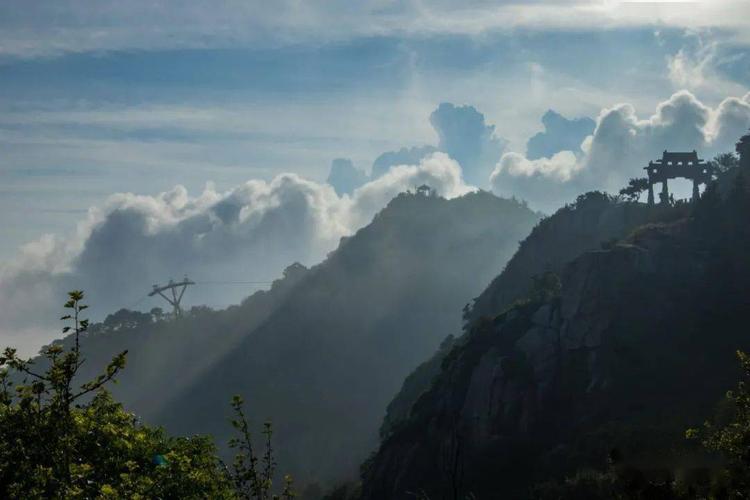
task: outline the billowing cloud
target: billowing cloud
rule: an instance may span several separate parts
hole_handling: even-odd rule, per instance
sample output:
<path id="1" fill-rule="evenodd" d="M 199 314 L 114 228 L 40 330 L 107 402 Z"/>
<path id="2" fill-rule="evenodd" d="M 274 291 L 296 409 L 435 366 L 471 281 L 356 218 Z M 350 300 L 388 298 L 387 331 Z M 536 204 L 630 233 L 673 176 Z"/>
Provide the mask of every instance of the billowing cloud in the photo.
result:
<path id="1" fill-rule="evenodd" d="M 518 153 L 508 153 L 504 155 L 490 176 L 490 181 L 493 192 L 502 196 L 531 200 L 533 207 L 552 212 L 562 204 L 561 200 L 566 200 L 575 196 L 577 187 L 569 182 L 582 167 L 574 153 L 570 151 L 561 151 L 548 158 L 543 157 L 531 160 Z"/>
<path id="2" fill-rule="evenodd" d="M 708 130 L 710 135 L 708 139 L 711 143 L 713 148 L 720 152 L 733 151 L 736 142 L 738 138 L 746 133 L 750 123 L 748 119 L 750 115 L 750 92 L 742 98 L 731 97 L 723 100 L 718 106 Z"/>
<path id="3" fill-rule="evenodd" d="M 464 175 L 468 182 L 475 185 L 482 186 L 486 183 L 487 177 L 505 149 L 506 141 L 495 135 L 495 126 L 486 124 L 484 115 L 472 106 L 456 106 L 450 103 L 443 103 L 430 115 L 430 122 L 437 133 L 439 139 L 438 148 L 453 158 L 457 160 L 463 169 Z"/>
<path id="4" fill-rule="evenodd" d="M 496 170 L 492 174 L 491 179 L 505 172 L 509 175 L 516 177 L 536 177 L 538 176 L 562 182 L 568 182 L 580 167 L 576 160 L 576 156 L 570 151 L 561 151 L 548 158 L 544 157 L 532 160 L 528 159 L 517 153 L 511 153 L 504 155 Z"/>
<path id="5" fill-rule="evenodd" d="M 388 173 L 394 167 L 404 165 L 414 165 L 438 151 L 443 152 L 459 163 L 466 181 L 470 184 L 481 187 L 486 184 L 489 173 L 500 158 L 506 144 L 505 140 L 495 135 L 495 126 L 486 123 L 484 115 L 472 106 L 457 106 L 451 103 L 442 103 L 430 114 L 430 122 L 438 137 L 438 146 L 428 145 L 405 147 L 395 151 L 388 151 L 381 154 L 374 161 L 371 170 L 370 179 L 375 180 Z M 355 167 L 340 160 L 335 160 L 327 182 L 337 188 L 337 193 L 347 192 L 336 186 L 345 178 L 354 177 L 361 180 L 360 175 L 354 171 Z"/>
<path id="6" fill-rule="evenodd" d="M 541 158 L 548 158 L 561 151 L 569 151 L 580 152 L 580 145 L 585 138 L 593 133 L 597 122 L 587 117 L 569 119 L 552 110 L 548 110 L 542 117 L 542 123 L 545 130 L 531 137 L 527 143 L 526 157 L 530 160 L 535 160 Z"/>
<path id="7" fill-rule="evenodd" d="M 499 159 L 506 145 L 506 140 L 495 135 L 495 126 L 486 123 L 484 115 L 474 107 L 469 105 L 457 106 L 451 103 L 442 103 L 430 114 L 430 122 L 438 137 L 438 146 L 428 145 L 402 148 L 399 150 L 386 152 L 377 157 L 372 166 L 371 178 L 376 179 L 390 170 L 393 166 L 418 163 L 421 159 L 437 151 L 442 151 L 458 162 L 468 183 L 483 187 L 487 181 L 488 176 Z"/>
<path id="8" fill-rule="evenodd" d="M 395 195 L 425 182 L 449 199 L 472 190 L 463 181 L 459 165 L 445 154 L 435 153 L 418 164 L 397 166 L 376 180 L 363 185 L 349 196 L 338 196 L 331 186 L 310 181 L 293 174 L 281 174 L 269 182 L 253 180 L 225 192 L 218 192 L 209 184 L 199 196 L 191 196 L 181 185 L 155 196 L 114 194 L 103 206 L 92 208 L 74 233 L 64 238 L 45 237 L 23 248 L 18 258 L 0 271 L 0 336 L 5 344 L 16 345 L 28 354 L 57 335 L 55 327 L 49 321 L 57 316 L 65 291 L 75 288 L 85 289 L 91 296 L 92 316 L 96 318 L 121 307 L 149 308 L 160 304 L 144 297 L 151 284 L 187 274 L 200 284 L 189 291 L 189 303 L 224 305 L 249 294 L 247 288 L 211 286 L 214 281 L 262 281 L 277 278 L 286 266 L 296 261 L 309 265 L 317 263 L 338 244 L 341 237 L 351 234 L 364 225 Z"/>
<path id="9" fill-rule="evenodd" d="M 330 171 L 326 182 L 333 187 L 338 195 L 351 194 L 357 188 L 367 182 L 368 178 L 364 171 L 355 167 L 351 160 L 342 158 L 337 158 L 332 161 Z"/>
<path id="10" fill-rule="evenodd" d="M 386 201 L 391 199 L 401 192 L 425 184 L 436 190 L 437 194 L 447 198 L 451 198 L 465 194 L 475 189 L 464 182 L 460 165 L 443 153 L 437 152 L 425 158 L 417 165 L 400 165 L 391 168 L 388 173 L 372 181 L 355 191 L 354 196 L 354 213 L 358 214 L 359 218 L 355 220 L 354 225 L 361 226 L 368 222 L 372 215 L 380 209 Z"/>
<path id="11" fill-rule="evenodd" d="M 383 175 L 389 171 L 392 166 L 402 165 L 417 164 L 425 157 L 437 151 L 436 147 L 427 145 L 427 146 L 404 147 L 397 151 L 390 151 L 383 153 L 377 157 L 373 163 L 371 171 L 371 178 L 375 179 Z"/>
<path id="12" fill-rule="evenodd" d="M 715 109 L 704 104 L 688 91 L 680 91 L 658 105 L 653 115 L 646 119 L 640 119 L 631 104 L 621 104 L 602 110 L 598 118 L 595 131 L 581 143 L 582 155 L 576 156 L 574 151 L 559 152 L 549 158 L 528 159 L 516 153 L 506 153 L 492 172 L 491 181 L 494 191 L 503 194 L 511 193 L 526 199 L 536 208 L 551 211 L 581 192 L 593 189 L 602 189 L 614 192 L 626 184 L 629 178 L 643 175 L 642 167 L 650 160 L 660 157 L 663 150 L 682 151 L 697 150 L 702 157 L 709 159 L 720 152 L 733 151 L 733 144 L 750 126 L 750 93 L 741 98 L 725 98 Z"/>

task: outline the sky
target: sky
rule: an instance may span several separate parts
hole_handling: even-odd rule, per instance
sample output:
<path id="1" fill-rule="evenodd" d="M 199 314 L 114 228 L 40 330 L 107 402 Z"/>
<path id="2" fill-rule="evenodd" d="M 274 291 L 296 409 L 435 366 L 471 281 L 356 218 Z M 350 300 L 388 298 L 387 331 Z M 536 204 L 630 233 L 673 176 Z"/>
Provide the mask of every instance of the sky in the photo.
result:
<path id="1" fill-rule="evenodd" d="M 215 278 L 273 279 L 293 260 L 315 265 L 344 237 L 364 225 L 397 192 L 427 180 L 451 197 L 479 188 L 527 200 L 532 208 L 549 213 L 588 188 L 616 191 L 664 149 L 697 149 L 704 158 L 729 149 L 750 123 L 750 5 L 746 0 L 664 1 L 430 1 L 422 0 L 322 1 L 186 0 L 139 1 L 7 0 L 0 4 L 0 297 L 0 308 L 16 311 L 0 319 L 0 338 L 32 350 L 54 335 L 28 316 L 52 307 L 65 286 L 85 287 L 101 298 L 100 313 L 131 305 L 152 284 L 186 272 Z M 194 294 L 194 300 L 220 305 L 240 299 L 248 290 Z"/>

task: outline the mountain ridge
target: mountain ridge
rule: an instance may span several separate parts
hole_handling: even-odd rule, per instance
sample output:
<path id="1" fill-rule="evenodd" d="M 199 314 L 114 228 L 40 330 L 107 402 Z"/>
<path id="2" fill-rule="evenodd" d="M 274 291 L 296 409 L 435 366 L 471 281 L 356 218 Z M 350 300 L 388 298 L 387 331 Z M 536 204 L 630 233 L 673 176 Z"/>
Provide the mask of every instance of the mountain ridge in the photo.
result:
<path id="1" fill-rule="evenodd" d="M 566 265 L 561 274 L 561 285 L 531 296 L 494 315 L 481 314 L 443 357 L 430 387 L 417 398 L 406 417 L 385 434 L 378 452 L 363 465 L 363 498 L 409 498 L 412 491 L 434 498 L 494 497 L 499 489 L 512 498 L 531 497 L 536 482 L 562 480 L 582 469 L 604 469 L 607 455 L 613 448 L 630 464 L 650 470 L 705 464 L 707 459 L 684 441 L 684 432 L 710 415 L 724 390 L 732 386 L 739 370 L 730 362 L 736 349 L 750 348 L 745 332 L 747 302 L 744 294 L 750 287 L 750 269 L 746 257 L 750 244 L 750 228 L 746 219 L 750 196 L 740 184 L 723 200 L 714 187 L 686 214 L 683 207 L 658 222 L 647 223 L 620 240 L 583 253 Z"/>
<path id="2" fill-rule="evenodd" d="M 484 191 L 449 200 L 424 193 L 403 193 L 392 200 L 368 225 L 343 241 L 323 262 L 309 269 L 293 265 L 269 291 L 256 293 L 240 305 L 217 311 L 196 307 L 174 322 L 131 311 L 121 311 L 94 328 L 81 345 L 88 360 L 81 375 L 101 364 L 112 352 L 129 349 L 129 367 L 113 390 L 115 396 L 147 422 L 162 425 L 174 435 L 212 434 L 220 446 L 228 436 L 229 401 L 235 393 L 244 396 L 250 416 L 273 421 L 280 468 L 291 473 L 303 484 L 310 481 L 326 482 L 349 477 L 376 443 L 377 429 L 383 410 L 405 376 L 461 324 L 460 309 L 499 271 L 540 216 L 518 201 L 500 199 Z"/>

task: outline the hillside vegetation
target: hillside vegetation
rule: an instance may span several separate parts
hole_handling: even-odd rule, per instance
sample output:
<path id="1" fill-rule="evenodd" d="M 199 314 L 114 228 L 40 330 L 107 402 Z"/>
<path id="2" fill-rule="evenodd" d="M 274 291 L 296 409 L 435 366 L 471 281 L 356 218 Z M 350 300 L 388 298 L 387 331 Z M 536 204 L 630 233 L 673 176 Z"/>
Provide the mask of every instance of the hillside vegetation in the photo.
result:
<path id="1" fill-rule="evenodd" d="M 219 444 L 227 441 L 230 412 L 227 403 L 235 393 L 244 396 L 251 416 L 275 422 L 279 468 L 289 472 L 302 484 L 311 481 L 326 481 L 355 475 L 359 464 L 377 443 L 378 429 L 385 407 L 409 372 L 430 355 L 447 335 L 461 328 L 461 307 L 486 286 L 490 278 L 499 272 L 540 216 L 522 204 L 481 192 L 450 200 L 423 194 L 402 194 L 396 198 L 367 226 L 342 242 L 323 263 L 310 269 L 292 265 L 270 290 L 254 294 L 241 304 L 219 311 L 196 307 L 174 322 L 157 311 L 149 314 L 121 310 L 96 327 L 82 340 L 82 349 L 94 367 L 113 352 L 128 348 L 130 366 L 112 392 L 126 407 L 150 423 L 164 425 L 169 432 L 181 435 L 211 434 Z M 82 375 L 91 376 L 84 365 Z"/>
<path id="2" fill-rule="evenodd" d="M 482 301 L 483 312 L 441 357 L 434 377 L 425 391 L 408 390 L 418 398 L 400 419 L 393 419 L 378 452 L 363 467 L 363 498 L 411 498 L 416 491 L 433 498 L 496 498 L 501 493 L 509 498 L 646 498 L 695 497 L 712 489 L 725 478 L 720 462 L 693 441 L 685 440 L 685 432 L 713 415 L 724 391 L 732 387 L 740 372 L 733 360 L 735 349 L 747 350 L 747 292 L 750 288 L 750 245 L 749 198 L 742 174 L 735 176 L 733 187 L 723 198 L 714 186 L 686 213 L 684 205 L 663 211 L 655 220 L 600 248 L 584 252 L 562 267 L 559 278 L 531 280 L 529 294 L 495 313 Z M 610 470 L 628 476 L 617 489 L 600 488 Z M 594 486 L 570 491 L 553 485 L 575 476 L 577 488 L 595 476 Z M 504 282 L 502 275 L 489 289 Z"/>

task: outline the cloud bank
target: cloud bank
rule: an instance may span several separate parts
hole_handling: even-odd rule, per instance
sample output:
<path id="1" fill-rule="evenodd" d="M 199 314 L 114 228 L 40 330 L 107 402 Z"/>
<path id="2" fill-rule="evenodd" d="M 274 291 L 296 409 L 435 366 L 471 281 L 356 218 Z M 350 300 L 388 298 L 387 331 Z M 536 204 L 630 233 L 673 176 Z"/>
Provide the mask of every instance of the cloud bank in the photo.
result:
<path id="1" fill-rule="evenodd" d="M 650 117 L 640 118 L 631 104 L 620 104 L 601 110 L 592 133 L 575 145 L 588 125 L 585 120 L 569 120 L 553 112 L 544 115 L 545 131 L 529 142 L 529 155 L 510 152 L 501 155 L 505 143 L 474 107 L 443 104 L 430 116 L 438 138 L 438 146 L 421 146 L 385 153 L 376 160 L 369 178 L 348 160 L 334 160 L 330 183 L 337 184 L 338 192 L 330 185 L 311 181 L 294 174 L 279 175 L 269 181 L 251 180 L 221 193 L 210 185 L 193 197 L 181 185 L 153 197 L 126 193 L 113 195 L 104 204 L 90 209 L 75 231 L 65 237 L 47 235 L 22 248 L 17 258 L 0 269 L 0 338 L 29 353 L 58 335 L 55 326 L 48 321 L 57 317 L 61 298 L 68 289 L 83 288 L 92 296 L 94 318 L 122 307 L 148 309 L 161 303 L 143 298 L 153 283 L 181 277 L 185 273 L 202 284 L 190 290 L 187 304 L 227 305 L 253 292 L 246 287 L 211 286 L 208 281 L 265 281 L 277 278 L 285 267 L 296 260 L 310 266 L 320 261 L 346 236 L 367 224 L 396 194 L 426 182 L 445 197 L 456 197 L 473 189 L 471 179 L 481 186 L 488 181 L 497 195 L 526 199 L 535 208 L 551 212 L 583 191 L 594 189 L 617 191 L 631 177 L 642 175 L 642 166 L 665 150 L 697 150 L 705 158 L 733 149 L 735 140 L 750 128 L 750 96 L 726 98 L 712 108 L 685 90 L 660 103 Z"/>
<path id="2" fill-rule="evenodd" d="M 430 145 L 404 147 L 395 151 L 388 151 L 381 154 L 373 162 L 369 179 L 375 180 L 388 173 L 394 166 L 418 164 L 421 160 L 438 151 L 443 152 L 459 163 L 467 183 L 475 186 L 486 187 L 489 175 L 505 148 L 508 141 L 495 135 L 495 126 L 486 123 L 484 115 L 473 106 L 467 105 L 457 106 L 451 103 L 442 103 L 431 114 L 429 119 L 438 139 L 438 146 Z M 338 159 L 333 161 L 327 181 L 339 193 L 349 193 L 366 182 L 368 178 L 348 160 Z"/>
<path id="3" fill-rule="evenodd" d="M 338 195 L 351 194 L 353 191 L 367 182 L 367 176 L 364 171 L 356 167 L 350 159 L 338 158 L 332 161 L 329 174 L 326 182 L 333 187 Z"/>
<path id="4" fill-rule="evenodd" d="M 433 146 L 428 145 L 424 146 L 404 147 L 396 151 L 390 151 L 380 154 L 373 163 L 371 170 L 371 177 L 375 179 L 380 177 L 387 173 L 393 166 L 408 164 L 416 164 L 423 158 L 437 151 L 437 149 Z"/>
<path id="5" fill-rule="evenodd" d="M 595 29 L 636 26 L 719 27 L 738 30 L 748 26 L 745 0 L 695 0 L 687 10 L 667 1 L 655 2 L 573 0 L 495 1 L 476 0 L 459 2 L 445 1 L 424 2 L 416 0 L 389 2 L 374 0 L 355 2 L 343 0 L 300 2 L 295 0 L 257 1 L 217 0 L 209 5 L 201 2 L 178 0 L 117 2 L 113 0 L 64 0 L 30 3 L 23 0 L 6 0 L 0 4 L 1 55 L 28 57 L 55 55 L 60 53 L 111 50 L 152 50 L 182 48 L 211 48 L 233 46 L 275 46 L 309 42 L 330 42 L 355 38 L 397 35 L 478 35 L 497 30 L 554 28 Z"/>
<path id="6" fill-rule="evenodd" d="M 653 115 L 645 119 L 639 118 L 631 104 L 619 104 L 601 111 L 592 135 L 585 138 L 576 150 L 559 151 L 550 157 L 531 158 L 515 153 L 505 153 L 491 174 L 492 189 L 498 194 L 508 196 L 513 195 L 528 200 L 533 207 L 547 211 L 555 210 L 563 201 L 570 201 L 579 193 L 596 188 L 615 192 L 625 185 L 629 178 L 643 176 L 642 168 L 650 160 L 660 157 L 663 150 L 689 151 L 696 150 L 702 157 L 709 159 L 722 152 L 733 151 L 736 140 L 750 128 L 750 92 L 741 98 L 729 97 L 712 109 L 687 91 L 679 91 L 658 105 Z"/>
<path id="7" fill-rule="evenodd" d="M 438 148 L 457 160 L 463 168 L 464 175 L 468 182 L 478 186 L 484 186 L 490 172 L 504 150 L 507 144 L 505 140 L 495 135 L 495 126 L 486 124 L 484 115 L 471 106 L 456 106 L 450 103 L 443 103 L 430 115 L 430 122 L 436 131 L 439 139 Z"/>
<path id="8" fill-rule="evenodd" d="M 122 307 L 148 308 L 165 305 L 144 297 L 152 283 L 181 278 L 185 272 L 197 282 L 227 280 L 265 281 L 277 278 L 285 267 L 295 261 L 310 265 L 320 262 L 338 243 L 341 237 L 349 235 L 364 225 L 397 194 L 422 183 L 431 185 L 443 196 L 451 198 L 473 190 L 463 180 L 459 165 L 443 153 L 433 153 L 418 164 L 397 166 L 381 177 L 362 186 L 349 195 L 338 196 L 331 186 L 310 181 L 293 174 L 281 174 L 269 182 L 252 180 L 220 194 L 210 184 L 198 196 L 191 196 L 181 185 L 155 196 L 141 196 L 127 193 L 112 195 L 103 206 L 91 208 L 75 233 L 65 238 L 46 236 L 22 248 L 19 257 L 0 271 L 0 336 L 5 344 L 18 346 L 26 355 L 57 336 L 57 328 L 48 321 L 57 317 L 65 291 L 83 288 L 91 297 L 92 317 L 96 318 Z M 249 294 L 252 290 L 240 287 L 220 287 L 199 284 L 187 293 L 191 304 L 225 305 Z"/>
<path id="9" fill-rule="evenodd" d="M 532 161 L 544 157 L 548 158 L 562 151 L 569 151 L 580 152 L 580 145 L 585 138 L 593 133 L 597 122 L 587 117 L 568 119 L 553 110 L 549 110 L 542 116 L 542 123 L 545 130 L 533 136 L 527 141 L 526 157 Z"/>

